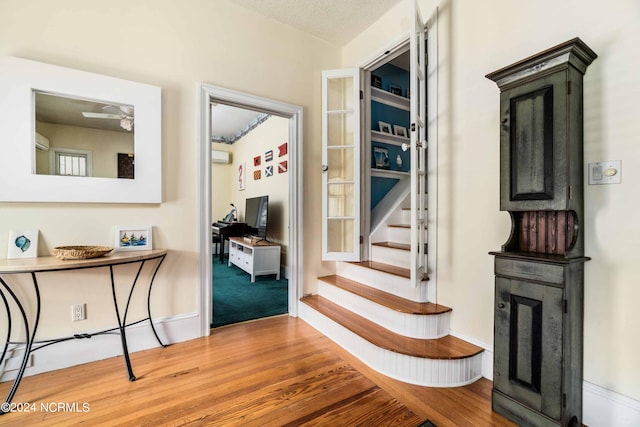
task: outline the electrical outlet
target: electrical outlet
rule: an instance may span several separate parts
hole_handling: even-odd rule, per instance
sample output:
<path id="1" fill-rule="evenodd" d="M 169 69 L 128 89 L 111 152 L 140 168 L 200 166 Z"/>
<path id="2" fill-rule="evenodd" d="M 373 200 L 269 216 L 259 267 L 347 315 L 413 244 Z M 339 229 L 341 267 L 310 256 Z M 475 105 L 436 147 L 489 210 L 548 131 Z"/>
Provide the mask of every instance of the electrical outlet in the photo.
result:
<path id="1" fill-rule="evenodd" d="M 86 320 L 85 311 L 85 304 L 75 304 L 71 306 L 71 320 L 74 321 Z"/>

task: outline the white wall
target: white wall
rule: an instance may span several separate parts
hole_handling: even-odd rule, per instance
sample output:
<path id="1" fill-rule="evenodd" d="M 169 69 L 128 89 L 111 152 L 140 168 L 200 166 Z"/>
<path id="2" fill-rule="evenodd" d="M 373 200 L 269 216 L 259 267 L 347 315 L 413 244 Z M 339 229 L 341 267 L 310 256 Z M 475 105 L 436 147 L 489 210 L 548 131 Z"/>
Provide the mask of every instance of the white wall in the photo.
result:
<path id="1" fill-rule="evenodd" d="M 269 195 L 268 240 L 281 244 L 282 265 L 287 265 L 289 211 L 288 170 L 284 173 L 278 173 L 278 164 L 289 159 L 288 152 L 280 157 L 278 148 L 281 144 L 288 143 L 289 129 L 289 120 L 281 117 L 272 116 L 263 123 L 233 144 L 234 172 L 235 173 L 239 162 L 245 162 L 246 184 L 245 190 L 240 191 L 234 181 L 231 192 L 232 200 L 238 210 L 237 215 L 240 221 L 244 221 L 245 199 L 254 197 Z M 265 171 L 266 166 L 272 166 L 273 176 L 267 177 Z M 266 151 L 272 151 L 273 158 L 270 162 L 265 160 Z M 253 161 L 256 156 L 260 156 L 260 165 L 255 167 Z M 260 179 L 254 180 L 254 171 L 260 171 Z"/>
<path id="2" fill-rule="evenodd" d="M 50 142 L 50 151 L 36 150 L 36 171 L 40 174 L 52 174 L 56 172 L 50 170 L 50 163 L 51 149 L 59 148 L 85 150 L 92 152 L 92 176 L 118 178 L 118 153 L 134 153 L 133 133 L 119 132 L 75 126 L 62 125 L 51 123 L 39 122 L 35 124 L 37 131 L 48 138 Z"/>
<path id="3" fill-rule="evenodd" d="M 599 56 L 586 72 L 584 101 L 585 163 L 606 160 L 622 160 L 622 185 L 587 186 L 585 181 L 586 213 L 584 222 L 586 254 L 593 259 L 585 265 L 585 331 L 584 376 L 586 381 L 635 399 L 640 399 L 640 370 L 636 359 L 640 348 L 640 311 L 636 308 L 640 295 L 637 244 L 640 240 L 640 223 L 635 219 L 640 203 L 637 193 L 640 177 L 640 153 L 637 99 L 640 91 L 640 57 L 636 51 L 640 41 L 640 3 L 634 0 L 612 0 L 606 3 L 594 0 L 536 1 L 489 0 L 481 2 L 455 0 L 419 1 L 425 15 L 439 5 L 439 207 L 438 290 L 439 302 L 453 308 L 452 329 L 458 333 L 489 344 L 493 343 L 493 258 L 486 253 L 500 248 L 510 234 L 508 214 L 499 211 L 499 89 L 484 75 L 574 37 L 581 37 Z M 343 49 L 343 66 L 361 65 L 394 41 L 408 34 L 409 1 L 404 1 Z"/>
<path id="4" fill-rule="evenodd" d="M 157 277 L 151 307 L 155 316 L 180 316 L 198 311 L 197 220 L 198 215 L 197 102 L 197 83 L 204 82 L 304 107 L 304 192 L 303 207 L 306 230 L 291 230 L 306 235 L 304 248 L 305 284 L 325 273 L 320 262 L 319 228 L 320 218 L 320 146 L 321 70 L 340 66 L 340 49 L 327 43 L 223 0 L 180 2 L 169 0 L 114 1 L 99 3 L 76 0 L 45 1 L 0 0 L 0 53 L 159 86 L 162 90 L 163 203 L 159 205 L 0 203 L 0 258 L 6 257 L 7 240 L 9 229 L 40 229 L 39 256 L 48 255 L 52 247 L 63 244 L 112 244 L 113 225 L 150 224 L 154 226 L 154 246 L 168 248 L 170 252 Z M 57 290 L 58 300 L 46 302 L 48 311 L 57 313 L 55 319 L 42 319 L 41 325 L 47 324 L 46 335 L 64 335 L 73 328 L 115 325 L 111 306 L 97 302 L 89 295 L 98 284 L 91 280 L 76 288 L 60 276 L 49 274 L 45 280 Z M 69 304 L 87 302 L 88 321 L 70 324 Z M 46 359 L 44 350 L 38 360 Z"/>
<path id="5" fill-rule="evenodd" d="M 235 175 L 236 166 L 234 163 L 233 146 L 222 143 L 212 143 L 212 150 L 225 151 L 230 153 L 230 163 L 226 164 L 216 163 L 212 163 L 211 170 L 212 206 L 212 220 L 216 221 L 224 219 L 231 209 L 230 203 L 232 203 L 232 190 L 236 184 Z"/>

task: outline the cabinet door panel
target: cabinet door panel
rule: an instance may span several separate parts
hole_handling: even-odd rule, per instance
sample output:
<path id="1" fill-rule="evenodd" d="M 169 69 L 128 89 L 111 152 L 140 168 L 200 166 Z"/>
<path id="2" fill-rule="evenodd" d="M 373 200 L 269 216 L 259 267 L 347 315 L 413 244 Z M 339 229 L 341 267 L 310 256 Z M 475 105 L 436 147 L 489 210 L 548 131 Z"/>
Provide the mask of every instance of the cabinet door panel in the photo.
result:
<path id="1" fill-rule="evenodd" d="M 567 146 L 568 142 L 566 121 L 568 104 L 568 97 L 564 73 L 556 73 L 501 93 L 501 210 L 564 210 L 568 208 L 569 196 L 569 178 L 566 164 L 568 155 Z"/>
<path id="2" fill-rule="evenodd" d="M 510 196 L 511 200 L 553 200 L 553 87 L 546 87 L 539 90 L 510 99 L 511 129 L 510 143 L 511 161 L 511 171 Z"/>
<path id="3" fill-rule="evenodd" d="M 496 277 L 495 341 L 494 388 L 527 405 L 534 410 L 539 411 L 554 419 L 560 419 L 562 407 L 562 366 L 563 310 L 562 306 L 563 296 L 562 288 L 518 280 Z"/>

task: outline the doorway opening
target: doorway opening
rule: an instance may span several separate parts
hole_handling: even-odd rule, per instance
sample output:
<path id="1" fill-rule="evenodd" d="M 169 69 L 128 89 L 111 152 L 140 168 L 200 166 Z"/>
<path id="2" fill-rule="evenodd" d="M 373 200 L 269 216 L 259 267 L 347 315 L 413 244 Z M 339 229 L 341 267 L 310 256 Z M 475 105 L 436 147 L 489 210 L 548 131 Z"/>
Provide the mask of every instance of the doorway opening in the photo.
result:
<path id="1" fill-rule="evenodd" d="M 286 263 L 288 267 L 288 279 L 287 294 L 289 315 L 297 317 L 298 309 L 297 302 L 302 292 L 302 195 L 302 107 L 289 104 L 207 84 L 200 84 L 198 105 L 199 127 L 199 215 L 198 223 L 199 250 L 199 310 L 201 330 L 201 336 L 209 336 L 213 315 L 212 276 L 213 265 L 212 225 L 218 218 L 213 219 L 212 206 L 212 131 L 211 108 L 212 103 L 236 107 L 247 110 L 255 111 L 285 119 L 288 127 L 286 144 L 287 160 L 286 176 L 288 195 L 288 205 L 286 212 L 288 218 Z M 242 247 L 260 243 L 244 235 L 237 243 Z M 245 178 L 253 180 L 254 164 L 246 161 L 242 173 L 252 171 Z M 267 151 L 259 153 L 262 162 Z M 279 152 L 270 154 L 278 156 Z M 274 168 L 279 165 L 274 162 Z"/>
<path id="2" fill-rule="evenodd" d="M 289 122 L 287 118 L 213 102 L 211 106 L 212 128 L 212 154 L 212 175 L 212 296 L 213 310 L 211 327 L 218 327 L 288 313 L 288 259 L 289 225 L 288 158 Z"/>

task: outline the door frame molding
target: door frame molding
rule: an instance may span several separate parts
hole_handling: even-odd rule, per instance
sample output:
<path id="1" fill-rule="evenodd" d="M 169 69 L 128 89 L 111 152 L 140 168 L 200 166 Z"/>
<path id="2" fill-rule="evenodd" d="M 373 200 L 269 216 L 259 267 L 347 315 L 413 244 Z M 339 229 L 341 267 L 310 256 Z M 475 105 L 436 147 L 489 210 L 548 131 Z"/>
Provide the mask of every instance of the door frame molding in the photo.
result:
<path id="1" fill-rule="evenodd" d="M 213 102 L 259 111 L 289 119 L 288 163 L 289 210 L 288 257 L 289 274 L 288 283 L 288 302 L 289 316 L 298 317 L 298 300 L 302 294 L 303 254 L 303 222 L 302 207 L 303 175 L 302 171 L 303 147 L 303 107 L 204 83 L 199 83 L 197 99 L 198 133 L 198 226 L 198 279 L 199 287 L 197 307 L 200 319 L 200 336 L 209 336 L 212 317 L 212 292 L 211 285 L 212 271 L 211 234 L 212 214 L 211 209 L 212 195 L 211 172 L 211 117 L 208 106 Z"/>

